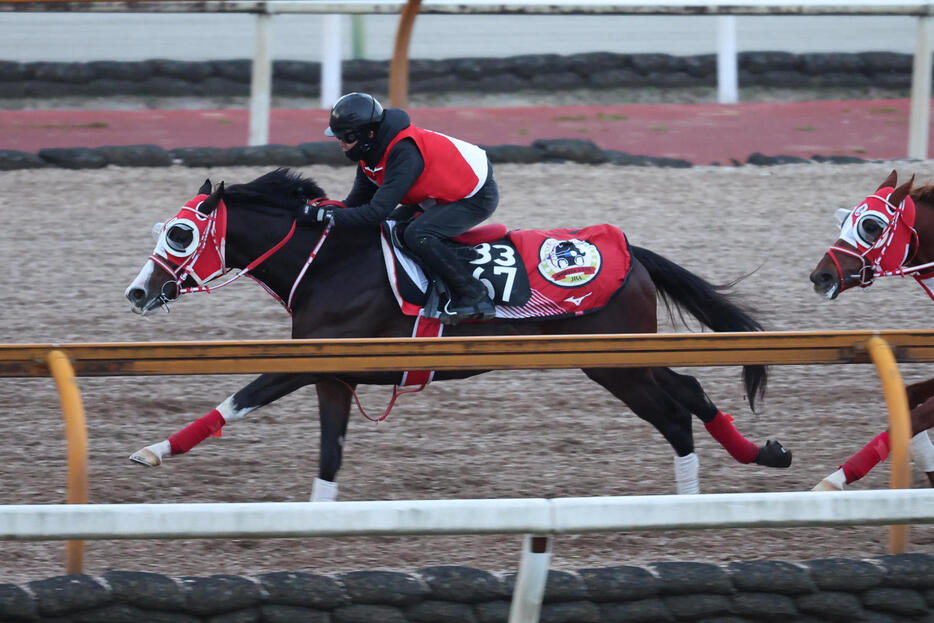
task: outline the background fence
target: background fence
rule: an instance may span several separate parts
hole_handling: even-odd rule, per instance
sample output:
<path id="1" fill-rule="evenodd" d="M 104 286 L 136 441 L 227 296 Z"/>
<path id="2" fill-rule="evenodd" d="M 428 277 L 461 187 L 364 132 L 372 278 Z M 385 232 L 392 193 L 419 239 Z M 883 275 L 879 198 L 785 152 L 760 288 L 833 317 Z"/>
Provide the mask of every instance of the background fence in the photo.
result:
<path id="1" fill-rule="evenodd" d="M 875 2 L 816 0 L 809 2 L 749 2 L 744 4 L 666 1 L 652 3 L 616 2 L 609 0 L 568 0 L 558 3 L 536 0 L 503 3 L 490 0 L 474 0 L 458 3 L 435 0 L 368 0 L 343 2 L 276 0 L 261 2 L 234 0 L 219 2 L 190 2 L 175 0 L 143 1 L 127 3 L 88 0 L 52 2 L 37 2 L 33 0 L 0 1 L 0 11 L 136 12 L 161 13 L 243 13 L 256 15 L 248 145 L 258 145 L 268 143 L 272 77 L 272 56 L 270 50 L 270 17 L 280 14 L 325 14 L 320 38 L 322 46 L 321 103 L 327 108 L 340 94 L 341 27 L 337 14 L 401 14 L 394 47 L 390 78 L 390 97 L 392 105 L 403 106 L 407 103 L 408 71 L 408 51 L 414 20 L 417 14 L 470 15 L 616 15 L 719 16 L 717 26 L 718 92 L 721 103 L 737 102 L 738 72 L 735 15 L 825 16 L 834 15 L 871 16 L 911 16 L 916 18 L 911 104 L 907 153 L 910 158 L 926 158 L 930 123 L 931 63 L 931 3 L 923 1 L 880 0 Z"/>

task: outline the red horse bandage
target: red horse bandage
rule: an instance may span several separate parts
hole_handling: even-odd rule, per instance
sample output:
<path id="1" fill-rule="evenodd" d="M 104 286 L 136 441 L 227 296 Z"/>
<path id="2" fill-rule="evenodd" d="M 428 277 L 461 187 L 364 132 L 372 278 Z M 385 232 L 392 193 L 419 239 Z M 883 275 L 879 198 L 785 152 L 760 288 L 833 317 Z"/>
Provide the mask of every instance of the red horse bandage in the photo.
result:
<path id="1" fill-rule="evenodd" d="M 226 422 L 220 412 L 214 409 L 180 431 L 170 436 L 171 453 L 173 456 L 187 452 L 208 437 L 217 433 Z"/>
<path id="2" fill-rule="evenodd" d="M 754 443 L 744 437 L 734 426 L 730 417 L 722 412 L 718 411 L 714 419 L 704 425 L 713 438 L 721 444 L 734 459 L 741 463 L 751 463 L 758 457 L 759 449 Z"/>
<path id="3" fill-rule="evenodd" d="M 890 438 L 888 432 L 883 432 L 877 436 L 842 465 L 847 484 L 851 483 L 864 477 L 873 467 L 887 458 L 890 450 Z"/>

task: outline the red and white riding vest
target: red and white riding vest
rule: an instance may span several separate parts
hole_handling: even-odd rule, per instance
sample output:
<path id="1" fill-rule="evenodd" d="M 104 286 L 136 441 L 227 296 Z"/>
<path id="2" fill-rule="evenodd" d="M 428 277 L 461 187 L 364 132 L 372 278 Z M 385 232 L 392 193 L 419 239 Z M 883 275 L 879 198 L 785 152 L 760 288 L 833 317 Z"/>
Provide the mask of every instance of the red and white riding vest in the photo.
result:
<path id="1" fill-rule="evenodd" d="M 385 174 L 385 164 L 391 150 L 399 141 L 408 138 L 414 140 L 424 161 L 424 170 L 402 199 L 402 204 L 420 204 L 427 202 L 426 208 L 435 203 L 451 203 L 474 195 L 488 179 L 488 163 L 486 152 L 477 146 L 443 134 L 419 128 L 412 124 L 399 132 L 388 145 L 379 163 L 372 170 L 361 160 L 360 165 L 365 175 L 378 186 L 382 186 Z"/>

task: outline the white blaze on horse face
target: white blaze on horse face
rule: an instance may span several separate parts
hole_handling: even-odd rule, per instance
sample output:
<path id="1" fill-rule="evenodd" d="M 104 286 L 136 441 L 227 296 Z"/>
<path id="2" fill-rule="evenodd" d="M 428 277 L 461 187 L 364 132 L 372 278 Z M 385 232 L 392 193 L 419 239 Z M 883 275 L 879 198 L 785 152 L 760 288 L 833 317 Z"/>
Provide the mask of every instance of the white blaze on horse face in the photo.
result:
<path id="1" fill-rule="evenodd" d="M 147 306 L 150 302 L 152 298 L 149 288 L 156 266 L 152 260 L 147 260 L 137 276 L 125 291 L 125 297 L 129 297 L 131 291 L 135 289 L 143 290 L 145 296 L 140 301 L 140 305 L 131 303 L 131 310 L 136 313 L 141 314 L 149 313 L 153 309 L 147 309 Z"/>

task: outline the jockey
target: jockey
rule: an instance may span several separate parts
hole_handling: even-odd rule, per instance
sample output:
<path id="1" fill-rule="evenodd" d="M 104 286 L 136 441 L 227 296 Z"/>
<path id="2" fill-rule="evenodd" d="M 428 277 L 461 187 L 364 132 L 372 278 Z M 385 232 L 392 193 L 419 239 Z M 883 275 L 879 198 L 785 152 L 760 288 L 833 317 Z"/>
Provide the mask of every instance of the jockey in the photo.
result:
<path id="1" fill-rule="evenodd" d="M 492 319 L 496 312 L 484 284 L 471 276 L 446 240 L 462 233 L 488 218 L 497 208 L 499 193 L 486 152 L 475 145 L 413 125 L 405 110 L 392 108 L 385 110 L 375 98 L 366 93 L 348 93 L 334 103 L 325 135 L 337 138 L 345 155 L 358 164 L 353 187 L 344 201 L 347 209 L 335 209 L 331 206 L 305 208 L 315 213 L 306 215 L 318 222 L 330 221 L 339 226 L 375 226 L 388 217 L 401 221 L 422 212 L 405 227 L 402 238 L 407 247 L 433 272 L 441 277 L 451 291 L 440 320 L 452 325 L 469 318 Z"/>

